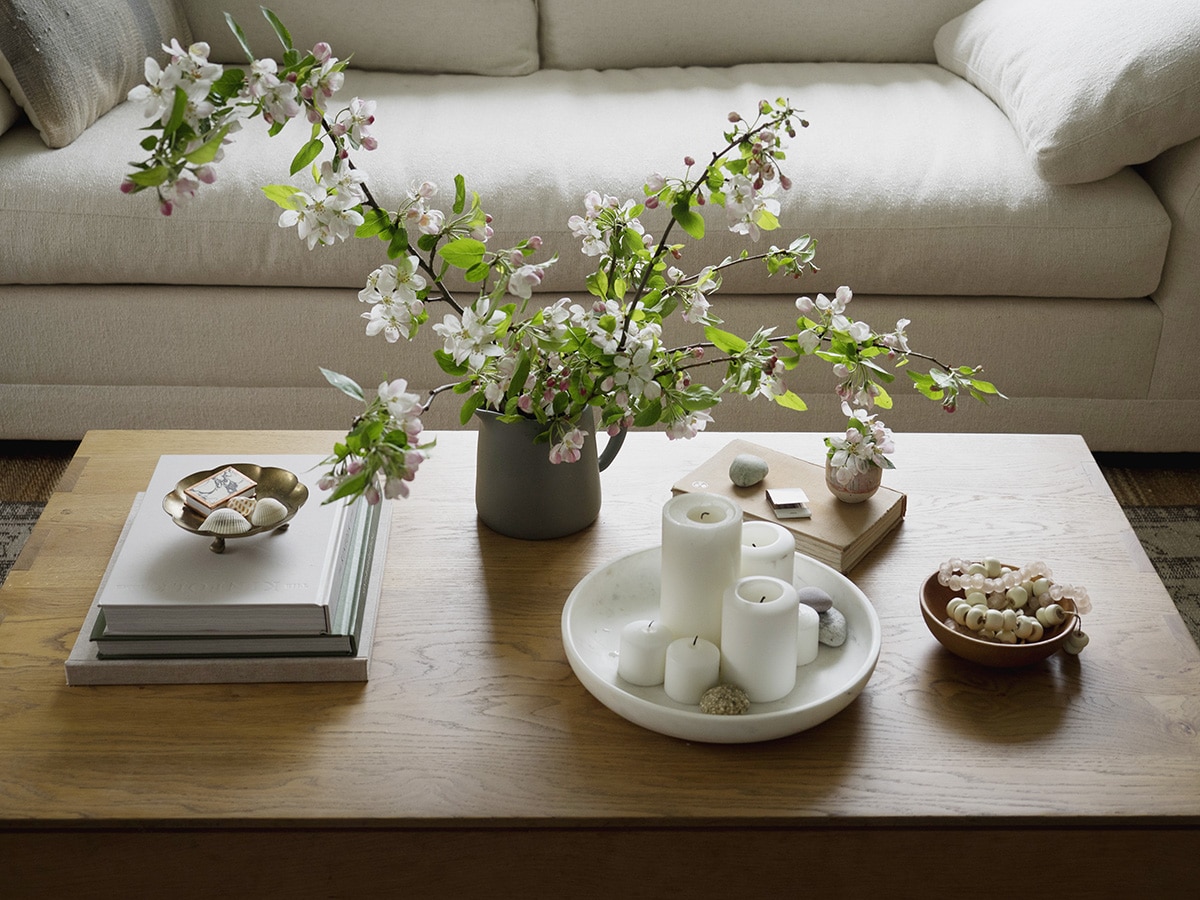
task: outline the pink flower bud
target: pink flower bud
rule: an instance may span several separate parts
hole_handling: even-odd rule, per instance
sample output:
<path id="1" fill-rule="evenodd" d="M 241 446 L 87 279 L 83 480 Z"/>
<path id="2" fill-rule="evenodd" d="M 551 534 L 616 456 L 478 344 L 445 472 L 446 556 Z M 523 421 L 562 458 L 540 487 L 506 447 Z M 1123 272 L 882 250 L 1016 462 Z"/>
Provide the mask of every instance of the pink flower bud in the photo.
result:
<path id="1" fill-rule="evenodd" d="M 690 167 L 696 164 L 694 158 L 690 156 L 684 156 L 684 164 L 689 167 Z"/>
<path id="2" fill-rule="evenodd" d="M 529 237 L 528 246 L 534 250 L 539 250 L 543 245 L 543 239 L 537 235 Z"/>
<path id="3" fill-rule="evenodd" d="M 331 46 L 327 43 L 322 41 L 314 45 L 312 52 L 315 59 L 318 63 L 324 63 L 329 59 L 332 53 Z"/>
<path id="4" fill-rule="evenodd" d="M 781 174 L 779 179 L 780 185 L 784 190 L 790 190 L 792 186 L 792 180 L 785 175 Z"/>
<path id="5" fill-rule="evenodd" d="M 165 216 L 170 216 L 173 210 L 173 206 L 171 202 L 167 201 L 162 201 L 160 205 L 160 213 Z"/>
<path id="6" fill-rule="evenodd" d="M 659 205 L 659 201 L 657 196 L 651 195 L 646 200 L 644 204 L 647 209 L 657 209 Z"/>
<path id="7" fill-rule="evenodd" d="M 214 167 L 210 165 L 202 165 L 195 170 L 195 174 L 200 181 L 206 184 L 213 184 L 216 179 L 216 171 Z"/>
<path id="8" fill-rule="evenodd" d="M 371 136 L 364 136 L 361 141 L 361 146 L 366 150 L 370 151 L 375 149 L 378 147 L 378 143 L 377 139 Z"/>
<path id="9" fill-rule="evenodd" d="M 728 121 L 732 123 L 736 123 L 742 121 L 742 117 L 735 111 L 733 111 L 728 114 Z"/>
<path id="10" fill-rule="evenodd" d="M 121 183 L 119 188 L 121 192 L 126 194 L 134 192 L 136 189 L 135 183 L 129 179 L 125 179 Z"/>

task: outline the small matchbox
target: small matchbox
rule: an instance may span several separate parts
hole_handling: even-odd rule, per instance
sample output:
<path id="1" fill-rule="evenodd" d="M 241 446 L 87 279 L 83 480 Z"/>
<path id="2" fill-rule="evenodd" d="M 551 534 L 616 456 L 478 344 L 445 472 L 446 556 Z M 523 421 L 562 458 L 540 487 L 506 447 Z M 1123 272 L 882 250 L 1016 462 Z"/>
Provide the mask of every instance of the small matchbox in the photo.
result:
<path id="1" fill-rule="evenodd" d="M 776 517 L 782 519 L 811 517 L 811 511 L 808 505 L 809 500 L 805 491 L 799 488 L 767 488 L 766 493 L 767 498 Z"/>
<path id="2" fill-rule="evenodd" d="M 219 471 L 184 491 L 185 504 L 205 516 L 213 511 L 226 505 L 234 498 L 243 496 L 250 497 L 254 496 L 257 483 L 231 465 Z"/>

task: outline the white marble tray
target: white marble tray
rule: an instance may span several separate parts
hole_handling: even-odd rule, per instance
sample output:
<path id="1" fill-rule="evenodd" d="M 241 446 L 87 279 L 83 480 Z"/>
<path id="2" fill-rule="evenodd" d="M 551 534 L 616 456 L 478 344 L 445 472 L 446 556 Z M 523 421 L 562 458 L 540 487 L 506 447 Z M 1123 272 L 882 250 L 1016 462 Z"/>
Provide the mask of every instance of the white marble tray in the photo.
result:
<path id="1" fill-rule="evenodd" d="M 667 696 L 662 686 L 642 687 L 628 683 L 616 675 L 621 628 L 630 621 L 657 617 L 660 585 L 661 547 L 655 547 L 626 555 L 587 574 L 572 591 L 562 613 L 563 644 L 571 667 L 584 686 L 609 709 L 644 728 L 686 740 L 719 743 L 745 743 L 779 738 L 808 729 L 839 713 L 859 695 L 875 669 L 881 646 L 881 628 L 876 612 L 860 589 L 837 571 L 802 554 L 795 555 L 796 586 L 814 585 L 828 592 L 847 620 L 849 636 L 841 648 L 821 646 L 817 660 L 799 669 L 796 688 L 786 697 L 771 703 L 753 704 L 747 713 L 737 716 L 720 716 L 701 713 L 698 707 L 676 703 Z"/>

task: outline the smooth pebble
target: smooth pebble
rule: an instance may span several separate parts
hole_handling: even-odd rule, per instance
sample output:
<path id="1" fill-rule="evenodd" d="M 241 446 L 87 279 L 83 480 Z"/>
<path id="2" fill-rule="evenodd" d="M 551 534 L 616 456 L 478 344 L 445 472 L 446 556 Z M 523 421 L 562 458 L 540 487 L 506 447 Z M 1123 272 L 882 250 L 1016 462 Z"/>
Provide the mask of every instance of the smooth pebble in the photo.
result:
<path id="1" fill-rule="evenodd" d="M 847 637 L 848 629 L 846 620 L 843 614 L 831 607 L 829 610 L 820 613 L 819 638 L 819 643 L 826 646 L 839 647 L 844 643 Z"/>
<path id="2" fill-rule="evenodd" d="M 763 480 L 768 473 L 769 467 L 766 461 L 757 456 L 750 454 L 738 454 L 730 464 L 729 477 L 734 484 L 741 487 L 749 487 L 757 484 Z"/>
<path id="3" fill-rule="evenodd" d="M 815 609 L 818 613 L 822 613 L 832 608 L 832 598 L 826 591 L 814 586 L 806 586 L 798 589 L 797 593 L 799 601 Z"/>

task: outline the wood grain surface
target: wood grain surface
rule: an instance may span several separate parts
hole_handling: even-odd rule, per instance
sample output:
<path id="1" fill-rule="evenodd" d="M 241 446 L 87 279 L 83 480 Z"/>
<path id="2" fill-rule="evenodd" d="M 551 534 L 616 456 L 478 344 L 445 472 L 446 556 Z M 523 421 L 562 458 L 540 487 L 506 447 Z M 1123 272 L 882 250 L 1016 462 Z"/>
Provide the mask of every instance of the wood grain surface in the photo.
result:
<path id="1" fill-rule="evenodd" d="M 451 880 L 495 887 L 516 871 L 511 857 L 536 834 L 543 876 L 582 865 L 604 845 L 669 877 L 714 854 L 712 837 L 764 857 L 755 870 L 764 886 L 810 852 L 841 854 L 864 888 L 931 876 L 900 861 L 917 847 L 954 858 L 921 839 L 980 829 L 985 846 L 1004 846 L 1004 835 L 1066 834 L 1058 863 L 1090 861 L 1092 871 L 1075 876 L 1103 895 L 1131 871 L 1159 888 L 1194 865 L 1200 818 L 1200 656 L 1080 437 L 902 434 L 887 484 L 909 495 L 906 521 L 848 574 L 872 600 L 883 626 L 881 659 L 863 694 L 838 716 L 806 732 L 763 744 L 725 746 L 683 742 L 629 724 L 596 701 L 573 675 L 562 650 L 560 617 L 569 590 L 590 570 L 627 552 L 659 544 L 660 512 L 673 484 L 734 436 L 706 433 L 694 441 L 669 443 L 660 434 L 634 434 L 603 477 L 604 507 L 594 526 L 565 540 L 526 542 L 495 535 L 474 517 L 474 434 L 442 432 L 408 499 L 396 507 L 370 679 L 366 684 L 191 685 L 66 688 L 62 668 L 136 492 L 144 488 L 160 453 L 323 453 L 337 436 L 327 432 L 90 432 L 80 447 L 66 489 L 55 494 L 0 598 L 0 850 L 30 884 L 71 846 L 80 865 L 112 866 L 111 849 L 128 842 L 180 865 L 240 846 L 266 848 L 306 834 L 361 876 L 387 845 L 413 878 L 434 876 L 445 861 L 433 844 L 479 859 Z M 1083 620 L 1092 642 L 1078 659 L 1061 654 L 1024 671 L 982 669 L 946 653 L 925 629 L 916 602 L 921 581 L 954 555 L 1047 561 L 1059 580 L 1088 587 L 1096 609 Z M 737 435 L 804 459 L 821 460 L 819 434 Z M 274 877 L 314 878 L 320 863 L 290 855 Z M 604 865 L 610 879 L 627 866 Z M 793 844 L 801 856 L 775 855 Z"/>

